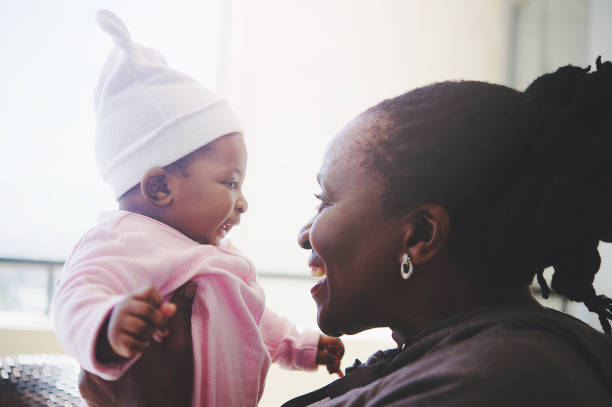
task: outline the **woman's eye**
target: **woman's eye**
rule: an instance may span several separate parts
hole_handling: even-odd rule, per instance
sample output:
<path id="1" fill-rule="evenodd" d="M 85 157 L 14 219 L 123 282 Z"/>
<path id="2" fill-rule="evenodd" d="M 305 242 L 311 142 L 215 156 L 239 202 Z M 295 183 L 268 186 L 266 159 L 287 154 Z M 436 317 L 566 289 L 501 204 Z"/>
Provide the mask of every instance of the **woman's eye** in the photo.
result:
<path id="1" fill-rule="evenodd" d="M 319 194 L 315 193 L 314 195 L 315 197 L 319 202 L 316 209 L 319 211 L 330 205 L 329 201 L 325 195 L 321 193 L 322 194 Z"/>

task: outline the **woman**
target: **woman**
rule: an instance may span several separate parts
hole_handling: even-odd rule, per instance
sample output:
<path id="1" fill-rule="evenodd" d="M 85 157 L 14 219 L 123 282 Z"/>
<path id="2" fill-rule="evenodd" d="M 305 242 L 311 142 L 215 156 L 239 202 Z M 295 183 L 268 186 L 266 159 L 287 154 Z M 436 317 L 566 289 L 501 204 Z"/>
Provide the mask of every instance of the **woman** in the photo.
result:
<path id="1" fill-rule="evenodd" d="M 288 402 L 286 406 L 382 406 L 589 405 L 612 405 L 612 338 L 564 314 L 540 307 L 528 288 L 535 275 L 546 297 L 550 291 L 541 271 L 553 266 L 552 289 L 574 301 L 579 301 L 598 314 L 604 331 L 610 332 L 612 301 L 595 293 L 592 283 L 600 264 L 598 241 L 612 241 L 612 122 L 612 63 L 598 60 L 596 72 L 569 66 L 537 79 L 524 92 L 481 82 L 445 82 L 417 89 L 374 106 L 354 119 L 329 145 L 318 177 L 321 187 L 319 212 L 300 232 L 299 245 L 311 251 L 310 266 L 327 275 L 313 289 L 321 331 L 331 335 L 351 334 L 373 327 L 392 327 L 399 348 L 375 354 L 366 363 L 347 369 L 347 375 L 325 387 Z M 142 361 L 148 372 L 172 369 L 181 372 L 184 366 L 148 354 Z M 87 400 L 101 400 L 90 394 L 109 390 L 107 385 L 91 378 L 81 387 Z M 184 396 L 184 391 L 151 373 L 155 388 L 165 388 L 164 395 Z M 186 340 L 185 329 L 175 329 L 170 339 Z M 144 394 L 146 389 L 130 389 L 131 394 Z"/>

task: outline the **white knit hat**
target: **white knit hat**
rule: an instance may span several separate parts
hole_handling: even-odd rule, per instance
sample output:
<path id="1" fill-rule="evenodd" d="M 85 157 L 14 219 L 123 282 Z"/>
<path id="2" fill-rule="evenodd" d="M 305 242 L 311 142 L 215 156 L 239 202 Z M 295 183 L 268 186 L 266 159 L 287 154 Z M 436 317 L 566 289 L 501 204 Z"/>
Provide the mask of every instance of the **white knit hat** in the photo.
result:
<path id="1" fill-rule="evenodd" d="M 95 103 L 97 122 L 95 145 L 96 159 L 105 181 L 110 184 L 117 198 L 139 183 L 149 168 L 166 166 L 224 135 L 235 132 L 242 132 L 242 127 L 237 117 L 228 104 L 189 76 L 169 67 L 161 55 L 156 51 L 133 42 L 126 27 L 119 18 L 108 10 L 99 10 L 96 14 L 96 19 L 101 29 L 111 36 L 115 45 L 102 71 L 95 92 Z"/>

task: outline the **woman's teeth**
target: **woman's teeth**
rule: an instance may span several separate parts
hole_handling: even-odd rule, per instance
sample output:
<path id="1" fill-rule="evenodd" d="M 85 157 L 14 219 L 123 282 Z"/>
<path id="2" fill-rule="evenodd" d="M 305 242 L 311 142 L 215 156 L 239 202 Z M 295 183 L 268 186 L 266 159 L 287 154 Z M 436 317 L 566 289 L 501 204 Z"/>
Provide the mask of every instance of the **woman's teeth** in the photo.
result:
<path id="1" fill-rule="evenodd" d="M 322 277 L 326 275 L 324 268 L 319 266 L 311 266 L 311 276 L 314 277 Z"/>

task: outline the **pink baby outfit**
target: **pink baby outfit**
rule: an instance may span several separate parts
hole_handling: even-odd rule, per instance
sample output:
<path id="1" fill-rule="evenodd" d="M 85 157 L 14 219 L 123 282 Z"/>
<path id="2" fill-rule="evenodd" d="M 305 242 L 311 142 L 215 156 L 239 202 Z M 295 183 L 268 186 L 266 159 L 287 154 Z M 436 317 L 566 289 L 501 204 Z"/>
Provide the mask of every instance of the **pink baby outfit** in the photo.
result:
<path id="1" fill-rule="evenodd" d="M 65 264 L 53 305 L 55 329 L 60 343 L 85 369 L 108 380 L 117 379 L 135 361 L 136 357 L 118 364 L 104 365 L 97 362 L 94 355 L 96 339 L 101 326 L 114 307 L 127 294 L 146 285 L 155 286 L 166 300 L 180 286 L 188 281 L 195 281 L 198 287 L 192 315 L 192 329 L 194 353 L 194 383 L 193 406 L 255 406 L 262 395 L 266 375 L 271 361 L 277 361 L 285 367 L 303 369 L 314 369 L 319 334 L 315 331 L 299 332 L 291 322 L 266 309 L 263 289 L 257 284 L 255 270 L 251 262 L 225 240 L 219 247 L 198 244 L 173 228 L 148 217 L 123 211 L 102 214 L 97 225 L 84 235 Z"/>

